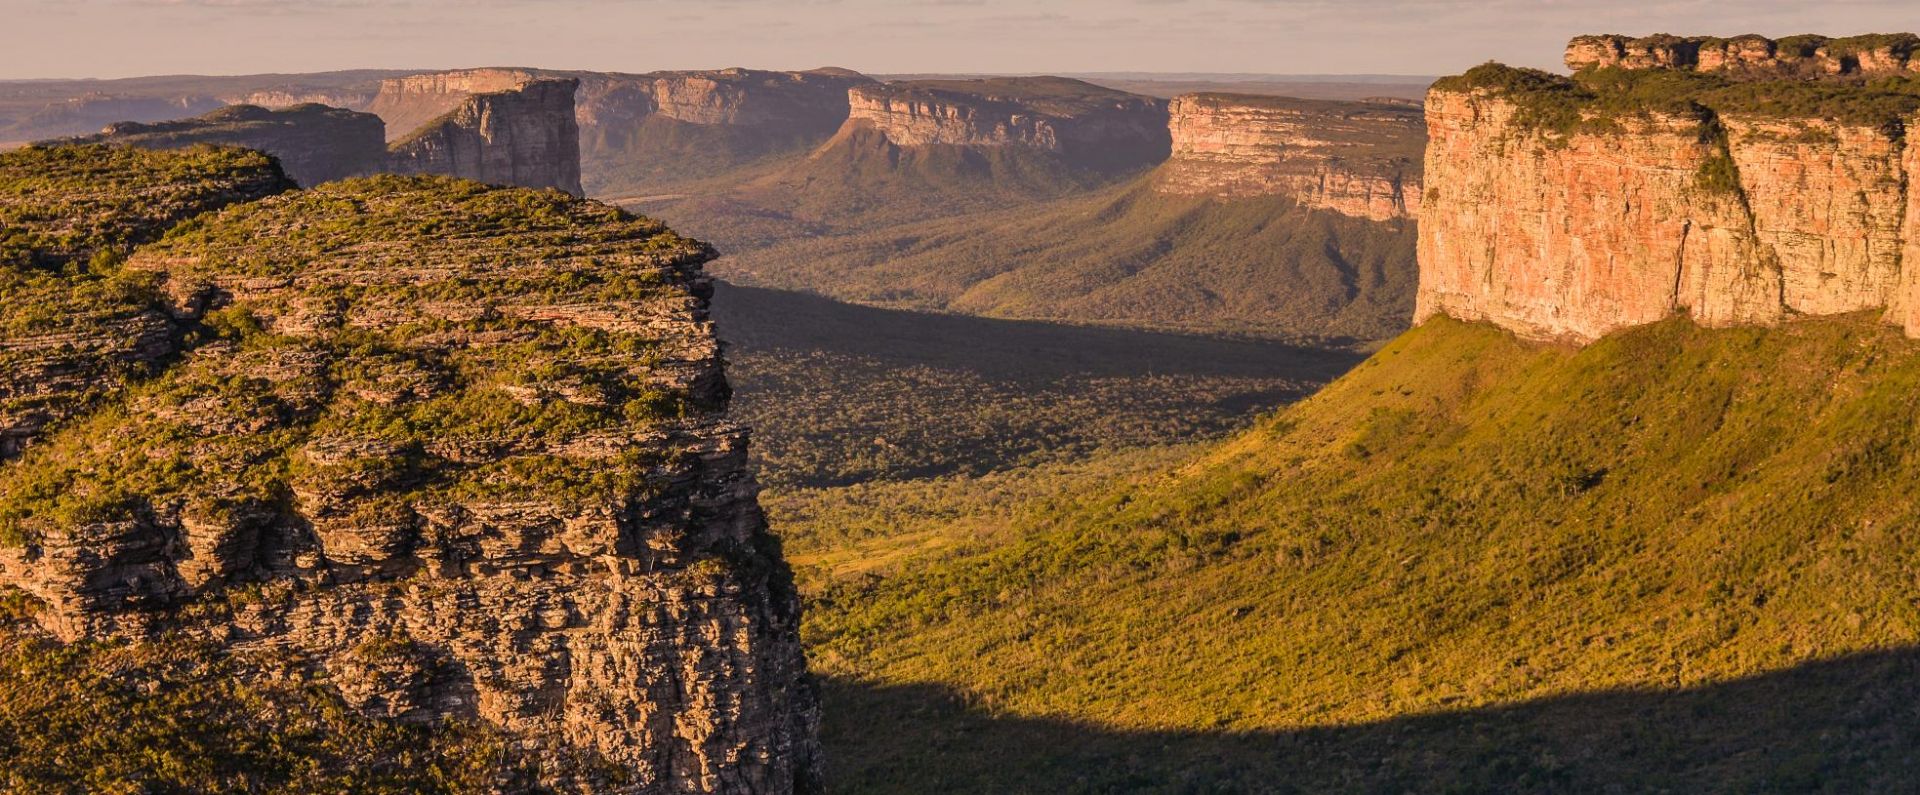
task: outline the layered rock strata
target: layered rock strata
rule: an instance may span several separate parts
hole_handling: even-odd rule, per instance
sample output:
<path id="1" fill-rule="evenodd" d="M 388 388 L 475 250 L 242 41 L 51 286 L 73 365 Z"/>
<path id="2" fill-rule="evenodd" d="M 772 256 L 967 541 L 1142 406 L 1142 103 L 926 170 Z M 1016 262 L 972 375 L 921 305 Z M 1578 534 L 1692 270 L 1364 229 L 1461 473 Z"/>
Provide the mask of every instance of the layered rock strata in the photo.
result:
<path id="1" fill-rule="evenodd" d="M 1583 341 L 1685 311 L 1705 325 L 1772 324 L 1793 316 L 1884 310 L 1911 333 L 1918 333 L 1913 271 L 1920 266 L 1920 195 L 1909 189 L 1919 157 L 1907 132 L 1920 124 L 1920 98 L 1911 83 L 1777 82 L 1760 91 L 1701 76 L 1653 104 L 1639 104 L 1583 82 L 1491 65 L 1437 84 L 1428 100 L 1427 194 L 1422 213 L 1417 320 L 1439 313 L 1496 323 L 1529 337 Z"/>
<path id="2" fill-rule="evenodd" d="M 451 175 L 494 184 L 554 188 L 579 196 L 583 195 L 580 172 L 580 135 L 575 116 L 575 93 L 579 84 L 575 79 L 537 79 L 509 90 L 467 95 L 450 111 L 390 145 L 386 169 L 394 173 Z"/>
<path id="3" fill-rule="evenodd" d="M 486 68 L 420 74 L 383 80 L 376 94 L 364 109 L 381 117 L 385 122 L 389 142 L 406 138 L 432 122 L 458 109 L 470 96 L 516 90 L 541 76 L 531 70 Z"/>
<path id="4" fill-rule="evenodd" d="M 1602 68 L 1687 70 L 1753 77 L 1804 77 L 1830 75 L 1859 75 L 1882 76 L 1920 73 L 1920 60 L 1913 57 L 1920 48 L 1920 36 L 1909 34 L 1879 34 L 1841 38 L 1807 35 L 1776 40 L 1756 35 L 1731 37 L 1682 37 L 1664 34 L 1637 38 L 1620 35 L 1596 35 L 1575 37 L 1566 49 L 1565 62 L 1570 69 L 1583 70 Z"/>
<path id="5" fill-rule="evenodd" d="M 592 73 L 579 74 L 582 84 L 577 118 L 584 132 L 602 131 L 606 136 L 655 116 L 691 124 L 742 127 L 770 127 L 830 134 L 846 120 L 849 106 L 848 91 L 853 87 L 875 83 L 872 79 L 847 70 L 776 72 L 733 68 L 707 71 L 661 72 L 635 75 Z"/>
<path id="6" fill-rule="evenodd" d="M 252 105 L 235 105 L 189 119 L 152 123 L 122 122 L 111 125 L 97 135 L 74 140 L 78 143 L 103 143 L 157 149 L 183 148 L 203 144 L 229 145 L 261 150 L 276 157 L 287 175 L 303 186 L 381 171 L 385 164 L 384 124 L 378 116 L 308 103 L 276 111 Z"/>
<path id="7" fill-rule="evenodd" d="M 258 153 L 239 151 L 168 153 L 86 146 L 30 147 L 0 155 L 0 294 L 0 384 L 0 462 L 15 457 L 47 429 L 77 415 L 134 379 L 149 375 L 178 351 L 184 329 L 163 310 L 144 279 L 119 273 L 114 260 L 133 245 L 153 240 L 183 220 L 228 205 L 262 198 L 292 187 L 273 162 Z"/>
<path id="8" fill-rule="evenodd" d="M 850 116 L 843 134 L 858 130 L 876 131 L 890 143 L 900 147 L 950 146 L 973 147 L 1010 147 L 1045 152 L 1082 164 L 1122 167 L 1157 163 L 1165 159 L 1170 149 L 1166 102 L 1061 77 L 917 81 L 856 86 L 849 92 Z"/>
<path id="9" fill-rule="evenodd" d="M 728 389 L 707 311 L 709 248 L 612 208 L 539 192 L 433 177 L 381 177 L 332 183 L 232 208 L 134 253 L 126 268 L 156 280 L 170 315 L 201 330 L 175 365 L 0 468 L 0 583 L 29 592 L 45 605 L 34 618 L 60 638 L 182 636 L 218 644 L 239 676 L 307 679 L 368 714 L 406 722 L 483 721 L 503 729 L 546 789 L 619 793 L 817 791 L 814 697 L 803 675 L 796 596 L 755 499 L 743 430 L 726 422 Z"/>
<path id="10" fill-rule="evenodd" d="M 1422 189 L 1421 173 L 1425 130 L 1419 106 L 1305 100 L 1240 95 L 1198 94 L 1178 97 L 1169 105 L 1173 155 L 1158 173 L 1154 188 L 1162 193 L 1237 198 L 1286 195 L 1305 205 L 1378 221 L 1417 217 Z"/>

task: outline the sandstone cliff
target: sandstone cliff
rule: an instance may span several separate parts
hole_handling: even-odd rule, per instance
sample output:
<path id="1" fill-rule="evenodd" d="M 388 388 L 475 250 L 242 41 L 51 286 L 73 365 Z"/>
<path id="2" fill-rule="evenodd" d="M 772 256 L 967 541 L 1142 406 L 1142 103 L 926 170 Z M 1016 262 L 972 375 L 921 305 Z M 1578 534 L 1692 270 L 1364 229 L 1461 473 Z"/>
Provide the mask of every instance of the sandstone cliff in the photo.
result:
<path id="1" fill-rule="evenodd" d="M 581 135 L 583 177 L 596 195 L 658 192 L 663 185 L 715 177 L 772 156 L 806 152 L 829 138 L 848 119 L 848 89 L 874 81 L 854 72 L 833 69 L 792 72 L 726 69 L 642 74 L 568 73 L 581 81 L 577 112 Z"/>
<path id="2" fill-rule="evenodd" d="M 122 122 L 108 126 L 102 133 L 76 140 L 81 143 L 105 143 L 155 149 L 173 149 L 205 144 L 221 144 L 257 149 L 275 156 L 288 176 L 303 186 L 380 171 L 386 156 L 382 119 L 374 115 L 307 103 L 276 111 L 250 105 L 231 106 L 189 119 L 152 123 Z"/>
<path id="3" fill-rule="evenodd" d="M 1424 128 L 1419 106 L 1305 100 L 1240 95 L 1198 94 L 1175 98 L 1170 105 L 1172 156 L 1160 170 L 1154 187 L 1163 193 L 1238 198 L 1285 195 L 1303 205 L 1374 220 L 1417 217 L 1419 209 Z"/>
<path id="4" fill-rule="evenodd" d="M 472 95 L 516 90 L 539 77 L 534 71 L 521 69 L 486 68 L 421 74 L 383 80 L 377 93 L 364 109 L 381 117 L 386 123 L 387 137 L 390 142 L 408 137 L 427 125 L 456 110 Z"/>
<path id="5" fill-rule="evenodd" d="M 1920 92 L 1909 78 L 1870 82 L 1849 73 L 1816 80 L 1735 79 L 1690 69 L 1677 68 L 1568 79 L 1490 65 L 1435 85 L 1427 105 L 1429 140 L 1420 241 L 1421 284 L 1416 319 L 1440 313 L 1498 323 L 1526 336 L 1583 341 L 1685 310 L 1706 325 L 1771 324 L 1792 316 L 1892 309 L 1889 319 L 1920 333 L 1909 295 L 1920 258 L 1911 181 L 1916 158 L 1907 131 L 1920 121 Z"/>
<path id="6" fill-rule="evenodd" d="M 707 310 L 709 248 L 611 208 L 537 192 L 439 178 L 381 177 L 338 182 L 232 208 L 135 252 L 125 270 L 154 284 L 168 316 L 197 329 L 178 361 L 0 467 L 0 584 L 32 594 L 40 626 L 64 639 L 168 637 L 212 646 L 239 680 L 306 681 L 366 715 L 422 726 L 476 720 L 506 732 L 510 759 L 532 766 L 538 787 L 597 792 L 787 792 L 817 789 L 815 706 L 798 643 L 798 604 L 746 471 L 746 435 L 724 417 L 729 394 Z"/>
<path id="7" fill-rule="evenodd" d="M 580 136 L 575 114 L 576 79 L 537 79 L 509 90 L 465 95 L 453 109 L 390 145 L 387 168 L 390 172 L 451 175 L 494 184 L 555 188 L 578 196 L 583 195 L 580 173 Z"/>
<path id="8" fill-rule="evenodd" d="M 1038 77 L 971 80 L 934 80 L 854 86 L 849 95 L 850 113 L 846 131 L 873 130 L 892 145 L 904 147 L 948 146 L 1027 149 L 1049 153 L 1078 164 L 1119 170 L 1164 161 L 1170 148 L 1166 106 L 1162 100 L 1125 93 L 1066 78 Z"/>
<path id="9" fill-rule="evenodd" d="M 1568 67 L 1575 70 L 1602 68 L 1663 69 L 1720 73 L 1740 77 L 1814 77 L 1826 75 L 1868 75 L 1881 76 L 1920 73 L 1920 61 L 1912 58 L 1920 46 L 1920 38 L 1910 34 L 1877 34 L 1834 39 L 1822 36 L 1798 36 L 1775 40 L 1753 34 L 1729 38 L 1658 35 L 1637 38 L 1619 35 L 1576 36 L 1568 45 L 1565 60 Z"/>

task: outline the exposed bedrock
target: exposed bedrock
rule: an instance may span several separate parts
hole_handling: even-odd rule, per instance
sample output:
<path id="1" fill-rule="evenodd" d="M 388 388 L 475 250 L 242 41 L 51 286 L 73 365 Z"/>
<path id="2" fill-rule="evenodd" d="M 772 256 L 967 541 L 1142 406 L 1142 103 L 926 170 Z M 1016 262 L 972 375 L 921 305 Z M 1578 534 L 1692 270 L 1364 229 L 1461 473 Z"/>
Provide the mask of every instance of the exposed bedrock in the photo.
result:
<path id="1" fill-rule="evenodd" d="M 1160 171 L 1154 187 L 1163 193 L 1241 198 L 1285 195 L 1304 205 L 1374 220 L 1417 217 L 1419 209 L 1424 128 L 1419 107 L 1373 103 L 1316 101 L 1240 95 L 1198 94 L 1175 98 L 1170 105 L 1172 156 Z"/>
<path id="2" fill-rule="evenodd" d="M 418 173 L 456 176 L 493 184 L 555 188 L 578 196 L 583 194 L 580 178 L 580 137 L 575 115 L 575 94 L 579 82 L 572 79 L 537 79 L 507 90 L 465 95 L 453 109 L 390 145 L 387 170 L 403 174 Z"/>
<path id="3" fill-rule="evenodd" d="M 981 80 L 930 80 L 855 86 L 850 92 L 849 129 L 874 130 L 896 146 L 1016 147 L 1054 154 L 1069 162 L 1101 168 L 1130 168 L 1162 162 L 1171 148 L 1166 102 L 1063 78 L 996 78 Z"/>

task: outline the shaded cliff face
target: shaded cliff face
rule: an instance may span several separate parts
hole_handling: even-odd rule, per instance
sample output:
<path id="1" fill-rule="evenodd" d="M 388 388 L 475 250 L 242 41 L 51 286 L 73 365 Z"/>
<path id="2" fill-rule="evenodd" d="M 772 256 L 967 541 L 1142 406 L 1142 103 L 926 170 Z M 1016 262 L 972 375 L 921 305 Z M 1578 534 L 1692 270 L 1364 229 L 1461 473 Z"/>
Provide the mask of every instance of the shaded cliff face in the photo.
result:
<path id="1" fill-rule="evenodd" d="M 489 68 L 441 72 L 390 78 L 382 81 L 377 93 L 363 109 L 380 116 L 386 122 L 387 138 L 390 142 L 409 137 L 430 123 L 460 108 L 468 97 L 477 94 L 494 93 L 516 90 L 539 77 L 530 70 Z"/>
<path id="2" fill-rule="evenodd" d="M 195 215 L 227 205 L 261 198 L 293 187 L 271 160 L 256 152 L 224 149 L 174 153 L 90 146 L 29 147 L 0 155 L 0 293 L 7 297 L 0 305 L 0 462 L 15 457 L 47 429 L 81 413 L 131 380 L 147 376 L 179 350 L 186 329 L 162 309 L 150 278 L 120 272 L 115 262 L 133 245 L 157 239 L 170 227 Z"/>
<path id="3" fill-rule="evenodd" d="M 1262 196 L 1289 196 L 1303 205 L 1374 220 L 1416 217 L 1422 192 L 1421 169 L 1425 131 L 1420 108 L 1401 105 L 1318 101 L 1238 95 L 1201 94 L 1176 97 L 1169 106 L 1173 157 L 1159 170 L 1156 188 L 1164 193 L 1239 198 Z"/>
<path id="4" fill-rule="evenodd" d="M 1638 38 L 1619 35 L 1592 35 L 1573 38 L 1566 51 L 1565 62 L 1571 70 L 1602 68 L 1645 69 L 1670 69 L 1719 73 L 1748 78 L 1809 77 L 1832 75 L 1859 75 L 1882 76 L 1920 73 L 1920 61 L 1912 57 L 1920 48 L 1920 38 L 1912 34 L 1876 34 L 1842 38 L 1807 35 L 1776 40 L 1754 35 L 1731 37 L 1680 37 L 1665 34 Z"/>
<path id="5" fill-rule="evenodd" d="M 402 174 L 416 173 L 450 175 L 494 184 L 555 188 L 577 196 L 584 195 L 580 177 L 580 142 L 575 113 L 576 79 L 538 79 L 510 90 L 464 96 L 455 108 L 390 146 L 387 170 Z"/>
<path id="6" fill-rule="evenodd" d="M 874 81 L 846 69 L 787 72 L 729 69 L 722 70 L 637 74 L 580 73 L 577 118 L 580 126 L 584 180 L 595 195 L 654 191 L 663 185 L 715 177 L 770 157 L 807 151 L 825 141 L 848 119 L 848 90 Z"/>
<path id="7" fill-rule="evenodd" d="M 237 680 L 309 680 L 365 715 L 427 727 L 472 720 L 499 728 L 539 786 L 594 792 L 787 792 L 817 789 L 813 702 L 797 637 L 798 604 L 746 473 L 746 434 L 724 419 L 729 392 L 707 312 L 709 248 L 611 208 L 538 192 L 423 176 L 344 181 L 232 208 L 136 252 L 125 267 L 157 283 L 169 314 L 197 329 L 184 353 L 158 377 L 127 390 L 0 469 L 0 583 L 33 595 L 39 624 L 61 638 L 170 636 L 212 645 Z"/>
<path id="8" fill-rule="evenodd" d="M 376 172 L 383 167 L 386 154 L 383 123 L 378 116 L 319 105 L 299 105 L 282 110 L 272 110 L 250 105 L 235 105 L 189 119 L 145 124 L 127 121 L 111 125 L 101 133 L 75 141 L 81 143 L 104 143 L 154 149 L 172 149 L 204 144 L 222 144 L 261 150 L 276 157 L 289 177 L 304 186 Z"/>
<path id="9" fill-rule="evenodd" d="M 1489 65 L 1436 85 L 1428 101 L 1427 195 L 1421 221 L 1418 320 L 1440 313 L 1494 322 L 1531 337 L 1591 340 L 1621 327 L 1649 323 L 1685 309 L 1704 325 L 1772 324 L 1790 316 L 1887 309 L 1913 332 L 1906 287 L 1914 257 L 1913 145 L 1906 134 L 1920 109 L 1920 90 L 1911 82 L 1731 82 L 1692 71 L 1584 72 L 1573 80 Z"/>
<path id="10" fill-rule="evenodd" d="M 1076 164 L 1107 169 L 1123 169 L 1156 163 L 1166 158 L 1170 146 L 1165 104 L 1162 100 L 1125 93 L 1066 78 L 1041 77 L 918 81 L 860 86 L 850 91 L 849 129 L 871 129 L 893 145 L 907 147 L 942 145 L 969 147 L 1015 147 L 1054 154 Z"/>

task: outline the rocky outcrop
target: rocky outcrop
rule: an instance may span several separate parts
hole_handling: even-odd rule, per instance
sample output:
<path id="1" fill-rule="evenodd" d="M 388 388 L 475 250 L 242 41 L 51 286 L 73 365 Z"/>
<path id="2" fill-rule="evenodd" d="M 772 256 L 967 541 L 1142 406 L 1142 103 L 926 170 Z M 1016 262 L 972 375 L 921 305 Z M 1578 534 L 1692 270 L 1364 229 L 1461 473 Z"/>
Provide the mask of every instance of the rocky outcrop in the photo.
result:
<path id="1" fill-rule="evenodd" d="M 1877 34 L 1834 39 L 1822 36 L 1798 36 L 1775 40 L 1756 35 L 1731 37 L 1682 37 L 1664 34 L 1637 38 L 1619 35 L 1592 35 L 1573 38 L 1566 51 L 1565 62 L 1574 71 L 1600 68 L 1643 69 L 1672 69 L 1764 78 L 1831 75 L 1858 75 L 1875 76 L 1920 73 L 1920 61 L 1913 56 L 1920 47 L 1920 38 L 1910 34 Z"/>
<path id="2" fill-rule="evenodd" d="M 156 239 L 180 222 L 214 209 L 264 197 L 293 187 L 269 159 L 253 152 L 164 153 L 91 146 L 29 147 L 0 155 L 0 289 L 7 297 L 0 310 L 0 462 L 14 458 L 49 429 L 76 416 L 131 381 L 149 375 L 178 351 L 184 330 L 139 281 L 118 275 L 110 261 L 131 246 Z"/>
<path id="3" fill-rule="evenodd" d="M 827 134 L 838 128 L 848 116 L 848 90 L 875 82 L 869 78 L 846 70 L 776 72 L 733 68 L 707 71 L 660 72 L 640 75 L 586 73 L 579 75 L 582 83 L 578 112 L 579 125 L 589 138 L 617 136 L 618 131 L 655 116 L 691 124 L 742 127 L 770 127 Z"/>
<path id="4" fill-rule="evenodd" d="M 430 73 L 383 80 L 377 93 L 364 109 L 381 117 L 385 123 L 389 142 L 406 138 L 457 109 L 471 96 L 517 90 L 540 76 L 531 70 L 487 68 Z"/>
<path id="5" fill-rule="evenodd" d="M 387 169 L 393 173 L 450 175 L 494 184 L 555 188 L 577 196 L 584 195 L 580 174 L 580 137 L 575 115 L 576 79 L 537 79 L 510 90 L 466 95 L 452 110 L 390 145 Z"/>
<path id="6" fill-rule="evenodd" d="M 1027 149 L 1049 153 L 1075 163 L 1120 168 L 1158 163 L 1166 158 L 1170 148 L 1166 102 L 1064 78 L 1039 77 L 917 81 L 857 86 L 851 90 L 848 131 L 873 130 L 893 145 L 904 147 L 947 146 Z"/>
<path id="7" fill-rule="evenodd" d="M 205 144 L 231 145 L 261 150 L 276 157 L 287 175 L 303 186 L 376 172 L 382 169 L 386 155 L 383 121 L 375 115 L 311 104 L 273 110 L 251 105 L 235 105 L 189 119 L 152 123 L 124 122 L 113 124 L 97 135 L 75 140 L 79 143 L 103 143 L 155 149 L 173 149 Z"/>
<path id="8" fill-rule="evenodd" d="M 1287 196 L 1304 205 L 1374 220 L 1416 217 L 1422 192 L 1421 171 L 1425 130 L 1419 106 L 1305 100 L 1240 95 L 1200 94 L 1175 98 L 1170 105 L 1172 156 L 1156 175 L 1155 190 L 1170 194 L 1244 198 L 1260 196 Z"/>
<path id="9" fill-rule="evenodd" d="M 1852 83 L 1771 82 L 1765 92 L 1721 91 L 1719 82 L 1702 82 L 1676 101 L 1641 107 L 1577 81 L 1489 65 L 1436 85 L 1428 100 L 1427 196 L 1422 212 L 1417 320 L 1439 313 L 1496 323 L 1529 337 L 1590 341 L 1621 327 L 1653 322 L 1684 310 L 1704 325 L 1773 324 L 1790 317 L 1887 309 L 1889 318 L 1920 334 L 1914 321 L 1911 271 L 1920 265 L 1915 246 L 1914 144 L 1905 133 L 1920 122 L 1920 100 Z M 1811 96 L 1840 97 L 1843 104 L 1804 103 Z"/>
<path id="10" fill-rule="evenodd" d="M 208 330 L 165 374 L 0 471 L 0 582 L 37 596 L 39 624 L 60 637 L 142 638 L 157 632 L 216 645 L 238 677 L 306 681 L 371 716 L 428 726 L 479 720 L 505 732 L 512 756 L 537 770 L 541 790 L 630 793 L 817 791 L 816 707 L 799 647 L 797 598 L 756 501 L 743 431 L 725 419 L 729 392 L 706 304 L 712 287 L 700 270 L 712 249 L 614 209 L 557 195 L 433 177 L 386 177 L 338 182 L 234 208 L 136 252 L 126 267 L 158 281 L 170 314 Z"/>

